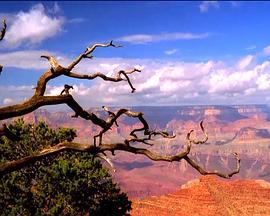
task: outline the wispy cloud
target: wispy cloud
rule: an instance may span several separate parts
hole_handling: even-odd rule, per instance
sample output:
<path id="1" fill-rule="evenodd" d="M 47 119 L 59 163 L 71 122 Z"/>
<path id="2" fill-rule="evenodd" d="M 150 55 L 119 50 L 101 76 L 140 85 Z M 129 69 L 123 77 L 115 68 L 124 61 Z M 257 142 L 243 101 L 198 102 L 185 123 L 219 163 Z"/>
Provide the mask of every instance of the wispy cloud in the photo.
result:
<path id="1" fill-rule="evenodd" d="M 0 60 L 1 64 L 5 65 L 5 67 L 13 67 L 25 69 L 38 69 L 36 70 L 44 69 L 48 68 L 48 63 L 44 60 L 39 57 L 42 55 L 49 54 L 49 52 L 47 51 L 39 50 L 35 50 L 29 51 L 31 50 L 27 50 L 25 51 L 18 51 L 12 52 L 0 53 Z"/>
<path id="2" fill-rule="evenodd" d="M 167 55 L 172 55 L 176 53 L 177 51 L 178 53 L 178 49 L 172 49 L 170 50 L 166 50 L 164 53 Z"/>
<path id="3" fill-rule="evenodd" d="M 0 98 L 0 106 L 4 106 L 19 103 L 17 102 L 21 102 L 33 95 L 34 92 L 33 87 L 35 87 L 31 85 L 27 86 L 25 85 L 19 86 L 9 85 L 5 86 L 1 85 L 0 88 L 0 93 L 1 91 Z"/>
<path id="4" fill-rule="evenodd" d="M 219 4 L 218 1 L 203 1 L 199 6 L 201 12 L 206 12 L 208 11 L 210 7 L 219 8 Z"/>
<path id="5" fill-rule="evenodd" d="M 144 44 L 152 42 L 164 41 L 175 40 L 184 40 L 203 39 L 209 37 L 210 34 L 208 33 L 203 33 L 197 34 L 193 33 L 173 32 L 175 33 L 165 33 L 153 35 L 154 34 L 138 34 L 123 36 L 119 38 L 115 39 L 118 41 L 129 42 L 129 43 L 138 44 Z"/>
<path id="6" fill-rule="evenodd" d="M 248 47 L 247 46 L 246 50 L 253 50 L 257 48 L 256 45 L 252 45 Z"/>
<path id="7" fill-rule="evenodd" d="M 73 18 L 68 20 L 65 22 L 72 24 L 76 24 L 84 22 L 86 20 L 83 18 Z"/>
<path id="8" fill-rule="evenodd" d="M 4 98 L 3 103 L 3 105 L 9 105 L 15 102 L 14 101 L 12 98 Z"/>
<path id="9" fill-rule="evenodd" d="M 61 28 L 64 22 L 64 18 L 62 17 L 51 16 L 47 14 L 43 5 L 41 4 L 36 4 L 27 12 L 22 11 L 16 14 L 14 18 L 10 24 L 4 39 L 5 45 L 9 47 L 19 47 L 22 43 L 31 44 L 37 44 L 48 38 L 55 36 L 59 32 L 61 31 Z M 59 10 L 57 3 L 54 7 L 54 12 Z"/>
<path id="10" fill-rule="evenodd" d="M 254 60 L 254 56 L 250 55 L 248 55 L 240 59 L 237 63 L 237 68 L 240 70 L 246 69 L 252 62 Z"/>
<path id="11" fill-rule="evenodd" d="M 270 55 L 270 45 L 268 46 L 266 46 L 263 50 L 263 54 L 268 55 Z"/>

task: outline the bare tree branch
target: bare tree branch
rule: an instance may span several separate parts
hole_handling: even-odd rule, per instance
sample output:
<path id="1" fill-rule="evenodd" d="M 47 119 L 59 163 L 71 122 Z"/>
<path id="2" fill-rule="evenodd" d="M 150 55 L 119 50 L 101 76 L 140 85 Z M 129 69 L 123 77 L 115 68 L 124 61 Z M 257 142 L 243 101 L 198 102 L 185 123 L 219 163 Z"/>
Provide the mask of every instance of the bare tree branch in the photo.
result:
<path id="1" fill-rule="evenodd" d="M 64 68 L 59 64 L 54 56 L 41 55 L 41 58 L 43 58 L 47 59 L 51 67 L 52 72 L 62 71 L 66 71 L 66 69 Z"/>
<path id="2" fill-rule="evenodd" d="M 117 151 L 122 151 L 143 155 L 154 161 L 165 161 L 169 162 L 185 160 L 194 168 L 199 171 L 203 175 L 217 175 L 224 178 L 229 178 L 235 174 L 239 173 L 240 167 L 240 160 L 239 155 L 235 153 L 237 164 L 236 170 L 229 173 L 228 174 L 217 171 L 207 171 L 204 169 L 188 156 L 192 145 L 193 141 L 191 137 L 193 130 L 190 130 L 186 137 L 186 148 L 182 151 L 174 155 L 162 155 L 153 152 L 148 149 L 140 148 L 133 147 L 124 143 L 107 144 L 103 144 L 99 146 L 95 146 L 90 144 L 84 144 L 72 142 L 66 142 L 60 143 L 54 146 L 46 148 L 30 156 L 25 157 L 18 160 L 7 162 L 0 164 L 0 176 L 20 169 L 26 166 L 30 165 L 39 160 L 47 156 L 56 154 L 65 151 L 73 151 L 88 152 L 107 161 L 113 168 L 115 172 L 115 170 L 112 163 L 105 153 L 107 151 L 113 152 Z M 138 138 L 136 142 L 141 142 Z"/>
<path id="3" fill-rule="evenodd" d="M 143 127 L 141 128 L 135 129 L 132 131 L 131 131 L 130 135 L 134 137 L 131 141 L 136 141 L 134 140 L 138 137 L 137 136 L 135 133 L 140 131 L 144 131 L 144 135 L 147 135 L 148 137 L 147 139 L 150 140 L 152 135 L 154 136 L 159 135 L 160 135 L 165 138 L 173 138 L 176 136 L 172 135 L 170 136 L 167 132 L 163 131 L 151 131 L 147 122 L 144 118 L 143 115 L 143 113 L 139 112 L 134 112 L 127 109 L 119 109 L 116 114 L 108 110 L 105 110 L 110 113 L 109 117 L 105 120 L 105 124 L 103 125 L 99 125 L 103 128 L 100 132 L 100 133 L 94 136 L 94 145 L 96 145 L 96 138 L 99 137 L 99 145 L 103 144 L 102 143 L 102 135 L 106 132 L 107 132 L 120 116 L 124 114 L 128 116 L 128 117 L 137 118 L 143 125 Z M 144 138 L 142 139 L 137 139 L 138 142 L 138 140 L 142 141 L 142 140 L 146 141 L 147 140 Z M 125 143 L 128 144 L 128 143 L 127 139 Z"/>
<path id="4" fill-rule="evenodd" d="M 106 44 L 102 44 L 98 43 L 91 46 L 92 47 L 87 47 L 87 48 L 84 53 L 83 53 L 76 58 L 67 68 L 70 72 L 83 58 L 90 58 L 91 60 L 92 56 L 89 54 L 93 53 L 94 50 L 98 47 L 109 47 L 111 46 L 116 48 L 121 47 L 123 46 L 113 44 L 113 41 L 110 41 L 110 42 Z"/>
<path id="5" fill-rule="evenodd" d="M 39 160 L 47 156 L 52 155 L 59 153 L 63 151 L 71 151 L 69 150 L 84 152 L 88 152 L 95 155 L 103 153 L 107 151 L 114 152 L 115 150 L 129 152 L 135 154 L 139 154 L 144 155 L 150 159 L 156 161 L 167 161 L 171 162 L 175 161 L 179 161 L 190 152 L 191 145 L 191 141 L 188 139 L 186 149 L 179 153 L 175 155 L 170 156 L 166 155 L 161 155 L 153 152 L 147 149 L 137 148 L 127 145 L 124 143 L 107 144 L 103 144 L 99 146 L 95 146 L 90 144 L 84 144 L 72 142 L 64 142 L 48 148 L 46 148 L 30 156 L 25 157 L 21 159 L 7 162 L 0 164 L 0 176 L 10 172 L 18 170 L 25 166 L 30 165 Z"/>
<path id="6" fill-rule="evenodd" d="M 233 176 L 235 174 L 239 173 L 240 169 L 240 159 L 238 154 L 236 153 L 234 153 L 234 155 L 236 159 L 236 169 L 233 171 L 229 173 L 223 173 L 216 170 L 212 171 L 208 171 L 203 168 L 195 161 L 188 156 L 184 156 L 184 158 L 189 164 L 203 175 L 215 175 L 219 176 L 223 178 L 229 178 Z"/>
<path id="7" fill-rule="evenodd" d="M 90 80 L 94 79 L 98 77 L 106 81 L 117 82 L 123 81 L 124 80 L 121 76 L 121 74 L 123 74 L 128 82 L 130 87 L 131 87 L 132 91 L 132 93 L 136 90 L 133 86 L 128 76 L 128 74 L 131 74 L 135 72 L 141 72 L 141 70 L 136 69 L 132 69 L 134 70 L 126 71 L 122 70 L 117 73 L 116 77 L 109 77 L 104 74 L 99 72 L 88 75 L 86 74 L 81 74 L 74 72 L 69 72 L 66 76 L 79 79 L 86 79 Z"/>
<path id="8" fill-rule="evenodd" d="M 200 122 L 200 127 L 203 133 L 205 138 L 203 139 L 205 140 L 198 140 L 200 141 L 192 140 L 192 144 L 193 143 L 197 145 L 206 143 L 208 139 L 208 134 L 203 125 L 203 121 Z M 193 133 L 193 130 L 192 131 Z"/>
<path id="9" fill-rule="evenodd" d="M 4 18 L 3 23 L 3 27 L 0 33 L 0 41 L 3 40 L 4 37 L 6 32 L 7 24 L 6 26 L 6 21 Z M 3 66 L 1 64 L 0 67 L 0 76 L 2 71 L 3 70 Z"/>
<path id="10" fill-rule="evenodd" d="M 115 47 L 119 47 L 121 46 L 114 45 L 111 40 L 111 42 L 107 44 L 95 44 L 90 47 L 86 49 L 86 51 L 74 60 L 68 67 L 64 67 L 60 65 L 57 61 L 55 57 L 51 56 L 43 55 L 40 57 L 45 58 L 46 58 L 51 66 L 51 69 L 45 72 L 39 79 L 37 83 L 35 94 L 36 96 L 40 96 L 44 95 L 46 89 L 46 85 L 50 80 L 62 75 L 64 75 L 70 77 L 81 79 L 87 79 L 91 80 L 97 78 L 95 77 L 100 77 L 107 81 L 109 81 L 118 82 L 123 80 L 120 75 L 123 74 L 126 78 L 128 82 L 131 87 L 134 93 L 135 89 L 132 85 L 130 80 L 126 74 L 130 74 L 134 72 L 140 72 L 140 70 L 136 69 L 134 69 L 131 71 L 126 72 L 122 70 L 118 72 L 118 74 L 116 78 L 107 77 L 107 76 L 101 73 L 97 73 L 91 76 L 92 75 L 82 75 L 75 73 L 72 72 L 72 69 L 84 58 L 89 58 L 89 54 L 90 54 L 98 47 L 108 47 L 112 46 Z"/>
<path id="11" fill-rule="evenodd" d="M 114 165 L 109 157 L 107 157 L 107 156 L 103 151 L 103 155 L 102 153 L 98 153 L 96 156 L 104 160 L 113 168 L 113 172 L 116 172 L 116 170 L 114 166 Z"/>
<path id="12" fill-rule="evenodd" d="M 0 108 L 0 120 L 2 120 L 27 114 L 35 110 L 40 107 L 47 105 L 69 104 L 72 104 L 73 99 L 71 95 L 61 95 L 57 96 L 34 96 L 32 97 L 28 100 L 22 103 L 14 105 L 12 105 Z"/>
<path id="13" fill-rule="evenodd" d="M 122 47 L 111 42 L 106 44 L 95 44 L 89 47 L 81 54 L 67 67 L 60 65 L 55 57 L 46 55 L 40 57 L 47 59 L 51 68 L 43 73 L 38 80 L 35 89 L 34 95 L 27 100 L 19 104 L 0 108 L 0 120 L 23 115 L 31 112 L 42 106 L 49 105 L 65 104 L 71 108 L 75 113 L 73 117 L 80 117 L 91 122 L 96 125 L 101 127 L 100 132 L 94 136 L 93 145 L 89 144 L 83 144 L 72 142 L 64 142 L 42 150 L 34 154 L 15 161 L 11 161 L 0 164 L 0 176 L 31 164 L 40 159 L 49 155 L 53 155 L 63 151 L 80 151 L 87 152 L 103 159 L 113 166 L 110 160 L 106 155 L 105 151 L 110 151 L 114 155 L 114 151 L 122 151 L 144 155 L 150 159 L 156 161 L 166 161 L 170 162 L 184 159 L 194 168 L 204 175 L 209 174 L 214 174 L 226 178 L 230 177 L 239 172 L 240 166 L 240 160 L 237 154 L 237 170 L 228 174 L 224 174 L 217 171 L 211 172 L 207 171 L 202 168 L 194 161 L 188 157 L 192 144 L 204 144 L 208 139 L 208 135 L 203 126 L 203 122 L 199 123 L 205 138 L 202 140 L 197 141 L 191 138 L 192 130 L 188 133 L 186 139 L 187 145 L 185 150 L 174 155 L 161 155 L 144 148 L 137 148 L 130 145 L 135 142 L 151 145 L 152 137 L 158 135 L 167 138 L 173 138 L 176 136 L 165 131 L 159 131 L 151 130 L 146 120 L 141 112 L 134 112 L 124 108 L 120 109 L 115 112 L 110 111 L 107 107 L 102 107 L 109 114 L 107 118 L 103 119 L 99 117 L 94 113 L 85 111 L 69 93 L 70 86 L 66 84 L 60 95 L 52 96 L 45 96 L 46 86 L 49 81 L 63 75 L 71 78 L 92 80 L 98 77 L 106 81 L 116 82 L 127 81 L 133 93 L 136 90 L 132 84 L 129 75 L 135 72 L 142 72 L 137 69 L 128 71 L 120 70 L 115 77 L 109 77 L 100 72 L 94 73 L 89 75 L 73 72 L 74 67 L 80 63 L 83 58 L 92 58 L 92 54 L 97 47 Z M 125 139 L 123 143 L 105 144 L 102 141 L 102 137 L 115 123 L 118 127 L 117 119 L 123 115 L 138 119 L 143 126 L 133 129 L 130 133 L 130 137 Z M 7 127 L 3 124 L 2 130 L 0 127 L 0 136 L 7 136 L 13 139 Z M 4 27 L 1 33 L 1 40 L 5 36 L 6 25 L 4 20 Z M 96 139 L 99 138 L 98 145 Z M 0 66 L 0 73 L 2 68 Z"/>
<path id="14" fill-rule="evenodd" d="M 0 36 L 0 41 L 3 40 L 4 37 L 6 33 L 7 24 L 6 26 L 6 21 L 4 18 L 3 23 L 3 28 L 1 29 Z"/>
<path id="15" fill-rule="evenodd" d="M 106 120 L 104 120 L 98 117 L 93 113 L 88 112 L 83 109 L 74 99 L 69 93 L 65 95 L 53 96 L 34 96 L 24 103 L 5 107 L 0 109 L 0 120 L 17 116 L 20 116 L 28 113 L 42 106 L 49 105 L 66 104 L 75 111 L 75 117 L 81 116 L 80 117 L 91 121 L 95 124 L 101 127 L 102 129 L 99 134 L 94 136 L 94 145 L 96 145 L 96 138 L 99 137 L 99 145 L 102 144 L 102 135 L 110 129 L 120 116 L 124 114 L 130 117 L 137 118 L 143 124 L 142 128 L 135 129 L 129 134 L 137 138 L 136 132 L 144 131 L 144 135 L 149 135 L 150 137 L 153 135 L 160 135 L 166 138 L 174 138 L 175 135 L 169 136 L 167 132 L 158 131 L 151 131 L 147 122 L 143 117 L 143 113 L 139 112 L 133 112 L 127 109 L 121 109 L 117 111 L 114 115 L 110 115 Z"/>

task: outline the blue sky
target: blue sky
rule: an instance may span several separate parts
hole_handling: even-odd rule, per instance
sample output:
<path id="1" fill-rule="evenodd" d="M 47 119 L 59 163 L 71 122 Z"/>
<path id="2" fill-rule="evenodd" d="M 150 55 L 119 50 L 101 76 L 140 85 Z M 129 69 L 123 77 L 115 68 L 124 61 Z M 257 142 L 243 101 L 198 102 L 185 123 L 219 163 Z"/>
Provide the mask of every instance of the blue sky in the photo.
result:
<path id="1" fill-rule="evenodd" d="M 240 2 L 232 1 L 222 2 L 212 1 L 176 2 L 74 2 L 1 2 L 0 13 L 0 19 L 6 18 L 8 26 L 6 37 L 0 44 L 0 63 L 5 66 L 0 78 L 0 106 L 11 104 L 22 101 L 31 96 L 37 79 L 48 66 L 47 62 L 38 57 L 43 54 L 55 55 L 64 67 L 77 55 L 84 51 L 87 46 L 96 42 L 107 42 L 113 39 L 117 43 L 125 46 L 121 48 L 100 48 L 94 54 L 94 59 L 82 62 L 76 71 L 80 73 L 90 73 L 99 71 L 112 76 L 119 70 L 125 70 L 135 67 L 142 69 L 142 73 L 130 75 L 137 91 L 132 95 L 126 82 L 116 84 L 102 81 L 98 79 L 91 81 L 83 81 L 61 77 L 49 83 L 46 94 L 50 95 L 59 94 L 64 83 L 74 85 L 73 96 L 85 106 L 115 105 L 119 106 L 134 105 L 158 105 L 215 104 L 270 103 L 270 64 L 269 60 L 270 52 L 270 2 Z"/>

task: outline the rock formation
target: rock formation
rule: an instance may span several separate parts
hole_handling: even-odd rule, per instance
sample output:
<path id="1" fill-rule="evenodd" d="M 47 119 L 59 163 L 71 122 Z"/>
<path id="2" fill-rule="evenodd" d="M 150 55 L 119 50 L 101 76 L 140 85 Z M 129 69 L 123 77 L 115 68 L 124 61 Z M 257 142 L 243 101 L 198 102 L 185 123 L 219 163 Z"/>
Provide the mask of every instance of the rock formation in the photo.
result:
<path id="1" fill-rule="evenodd" d="M 133 200 L 133 203 L 131 215 L 136 216 L 142 215 L 153 216 L 157 215 L 162 216 L 172 216 L 176 215 L 187 216 L 193 215 L 210 216 L 229 216 L 227 215 L 238 216 L 246 215 L 244 216 L 262 215 L 266 216 L 270 215 L 270 207 L 269 203 L 270 199 L 270 183 L 262 180 L 229 180 L 227 181 L 218 179 L 212 176 L 204 176 L 199 179 L 194 180 L 184 185 L 176 192 L 166 195 Z"/>

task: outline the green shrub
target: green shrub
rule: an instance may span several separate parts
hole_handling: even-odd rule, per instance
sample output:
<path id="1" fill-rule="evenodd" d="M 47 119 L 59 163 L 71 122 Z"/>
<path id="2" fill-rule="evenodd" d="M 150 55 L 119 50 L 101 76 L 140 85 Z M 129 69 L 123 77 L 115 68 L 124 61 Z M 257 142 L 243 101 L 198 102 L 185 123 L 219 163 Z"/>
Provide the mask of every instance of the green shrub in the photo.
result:
<path id="1" fill-rule="evenodd" d="M 88 153 L 78 152 L 64 152 L 54 156 L 50 156 L 43 159 L 30 166 L 14 172 L 4 175 L 0 180 L 0 215 L 97 215 L 101 216 L 112 215 L 126 215 L 131 208 L 131 204 L 126 194 L 121 192 L 119 187 L 113 181 L 109 173 L 98 160 L 94 159 L 92 155 Z M 43 122 L 38 123 L 37 125 L 24 123 L 21 118 L 9 126 L 9 129 L 21 139 L 19 141 L 13 142 L 4 137 L 0 138 L 0 162 L 17 159 L 32 154 L 36 151 L 65 140 L 72 141 L 76 135 L 75 129 L 60 128 L 56 131 Z"/>

